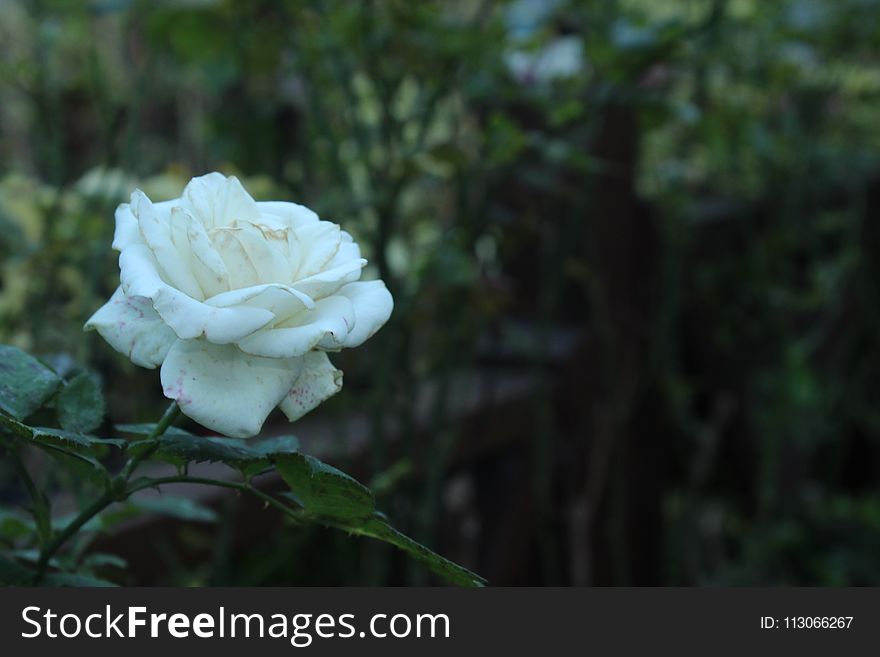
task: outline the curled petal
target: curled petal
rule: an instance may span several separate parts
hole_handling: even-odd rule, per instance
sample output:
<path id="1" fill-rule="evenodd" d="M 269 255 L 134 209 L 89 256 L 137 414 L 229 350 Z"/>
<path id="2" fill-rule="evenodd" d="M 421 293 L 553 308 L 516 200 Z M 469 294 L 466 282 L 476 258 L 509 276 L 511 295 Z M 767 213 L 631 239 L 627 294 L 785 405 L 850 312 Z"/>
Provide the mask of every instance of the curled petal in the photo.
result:
<path id="1" fill-rule="evenodd" d="M 303 366 L 300 374 L 293 387 L 278 406 L 292 423 L 341 390 L 342 386 L 343 373 L 334 367 L 325 352 L 310 352 L 303 357 Z"/>
<path id="2" fill-rule="evenodd" d="M 233 345 L 217 345 L 204 340 L 178 340 L 170 350 L 161 368 L 161 380 L 165 396 L 177 401 L 183 413 L 204 426 L 228 436 L 243 438 L 257 435 L 270 411 L 287 395 L 300 373 L 303 358 L 281 359 L 256 357 L 245 354 Z"/>
<path id="3" fill-rule="evenodd" d="M 178 339 L 176 335 L 153 309 L 149 299 L 142 297 L 126 297 L 120 286 L 114 293 L 108 302 L 92 315 L 85 325 L 85 330 L 96 330 L 114 349 L 126 355 L 137 365 L 151 369 L 156 367 L 163 362 L 169 350 Z"/>
<path id="4" fill-rule="evenodd" d="M 221 344 L 235 342 L 251 334 L 270 323 L 275 318 L 274 314 L 263 308 L 244 306 L 220 308 L 195 300 L 164 282 L 158 274 L 158 264 L 149 248 L 144 245 L 135 244 L 125 249 L 120 256 L 120 264 L 122 288 L 127 296 L 141 296 L 151 299 L 153 307 L 172 330 L 182 339 L 191 339 L 205 336 L 209 341 Z"/>
<path id="5" fill-rule="evenodd" d="M 195 299 L 203 299 L 203 292 L 189 265 L 191 260 L 188 249 L 179 252 L 172 238 L 171 223 L 168 216 L 159 216 L 149 199 L 138 190 L 133 193 L 131 206 L 133 214 L 137 217 L 140 232 L 156 259 L 165 275 L 163 278 L 177 289 Z"/>
<path id="6" fill-rule="evenodd" d="M 220 294 L 207 300 L 207 304 L 218 307 L 228 307 L 244 305 L 265 309 L 275 314 L 275 323 L 278 323 L 297 313 L 315 308 L 315 302 L 310 297 L 287 285 L 270 283 L 231 291 Z"/>
<path id="7" fill-rule="evenodd" d="M 342 347 L 355 320 L 354 307 L 347 297 L 337 296 L 321 300 L 316 303 L 314 310 L 300 312 L 276 327 L 259 331 L 237 343 L 243 351 L 256 355 L 273 358 L 280 358 L 301 356 L 317 347 L 328 350 L 337 350 Z"/>
<path id="8" fill-rule="evenodd" d="M 364 258 L 360 258 L 321 272 L 294 282 L 291 286 L 316 300 L 334 295 L 345 284 L 356 281 L 360 278 L 361 271 L 367 262 Z"/>
<path id="9" fill-rule="evenodd" d="M 382 280 L 375 281 L 361 281 L 350 283 L 341 288 L 337 294 L 348 298 L 354 307 L 355 315 L 355 323 L 346 338 L 343 346 L 347 348 L 359 346 L 378 331 L 388 320 L 393 309 L 393 298 Z"/>

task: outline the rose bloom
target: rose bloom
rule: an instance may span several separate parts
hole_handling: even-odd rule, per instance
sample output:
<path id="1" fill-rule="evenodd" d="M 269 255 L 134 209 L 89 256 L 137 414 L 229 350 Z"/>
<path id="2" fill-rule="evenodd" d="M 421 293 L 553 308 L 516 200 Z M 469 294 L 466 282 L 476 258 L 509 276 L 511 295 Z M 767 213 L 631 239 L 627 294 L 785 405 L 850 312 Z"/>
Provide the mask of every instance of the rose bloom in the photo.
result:
<path id="1" fill-rule="evenodd" d="M 228 436 L 247 437 L 258 433 L 271 410 L 278 406 L 292 422 L 340 390 L 343 374 L 332 365 L 326 353 L 360 345 L 388 320 L 394 303 L 383 281 L 359 281 L 365 262 L 351 236 L 334 223 L 320 220 L 312 210 L 288 201 L 255 202 L 236 178 L 212 173 L 192 179 L 178 199 L 153 204 L 139 189 L 117 209 L 113 248 L 119 251 L 120 285 L 109 301 L 90 318 L 84 328 L 97 330 L 110 345 L 142 367 L 160 367 L 164 396 L 177 401 L 183 413 L 203 425 Z"/>

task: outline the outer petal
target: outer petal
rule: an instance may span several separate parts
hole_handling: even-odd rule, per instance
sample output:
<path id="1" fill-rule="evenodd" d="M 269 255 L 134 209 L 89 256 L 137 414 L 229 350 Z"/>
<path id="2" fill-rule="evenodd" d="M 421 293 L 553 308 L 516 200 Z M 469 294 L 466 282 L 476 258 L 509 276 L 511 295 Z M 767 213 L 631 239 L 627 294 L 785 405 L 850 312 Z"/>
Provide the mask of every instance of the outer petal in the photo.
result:
<path id="1" fill-rule="evenodd" d="M 355 243 L 351 235 L 345 231 L 341 231 L 341 241 L 338 249 L 336 253 L 327 264 L 326 269 L 332 269 L 353 261 L 359 261 L 362 259 L 360 249 L 357 243 Z"/>
<path id="2" fill-rule="evenodd" d="M 135 243 L 139 243 L 143 241 L 139 231 L 138 222 L 132 211 L 130 203 L 122 203 L 117 208 L 115 215 L 115 230 L 112 248 L 120 251 L 129 245 Z"/>
<path id="3" fill-rule="evenodd" d="M 361 344 L 378 331 L 388 320 L 393 309 L 393 299 L 382 280 L 374 281 L 360 281 L 347 284 L 339 290 L 336 294 L 347 297 L 352 303 L 355 311 L 355 323 L 345 339 L 344 347 L 355 347 Z"/>
<path id="4" fill-rule="evenodd" d="M 204 340 L 178 340 L 170 350 L 161 368 L 161 379 L 165 396 L 177 400 L 183 413 L 204 426 L 231 437 L 249 437 L 258 433 L 271 410 L 287 395 L 300 373 L 303 364 L 301 358 L 285 359 L 260 358 L 245 354 L 233 345 L 217 345 Z"/>
<path id="5" fill-rule="evenodd" d="M 140 231 L 137 218 L 132 208 L 140 196 L 145 196 L 140 190 L 136 190 L 131 196 L 132 202 L 120 204 L 115 213 L 116 226 L 112 248 L 121 251 L 129 245 L 136 243 L 145 243 Z M 153 210 L 164 220 L 168 219 L 174 207 L 180 203 L 180 198 L 167 201 L 152 203 Z"/>
<path id="6" fill-rule="evenodd" d="M 152 307 L 148 298 L 132 296 L 127 298 L 120 287 L 116 290 L 107 303 L 94 313 L 84 326 L 86 330 L 96 330 L 116 350 L 126 355 L 137 365 L 148 368 L 155 368 L 163 362 L 169 350 L 178 339 L 176 335 L 162 320 Z"/>
<path id="7" fill-rule="evenodd" d="M 304 355 L 314 348 L 318 347 L 329 350 L 337 350 L 342 347 L 349 331 L 349 327 L 354 326 L 355 316 L 353 305 L 347 297 L 337 296 L 318 301 L 314 310 L 298 313 L 276 328 L 262 330 L 242 340 L 238 344 L 243 351 L 251 354 L 273 358 L 294 357 Z"/>
<path id="8" fill-rule="evenodd" d="M 342 386 L 343 373 L 334 367 L 325 352 L 310 352 L 304 356 L 304 362 L 302 370 L 294 386 L 280 403 L 279 407 L 291 422 L 295 421 L 341 390 Z"/>
<path id="9" fill-rule="evenodd" d="M 243 306 L 226 308 L 214 307 L 196 300 L 165 283 L 158 274 L 158 264 L 147 245 L 134 244 L 125 249 L 120 256 L 120 263 L 122 288 L 127 296 L 143 296 L 151 299 L 153 307 L 181 339 L 191 339 L 204 336 L 213 343 L 224 344 L 238 341 L 265 326 L 276 317 L 273 313 L 263 308 Z"/>

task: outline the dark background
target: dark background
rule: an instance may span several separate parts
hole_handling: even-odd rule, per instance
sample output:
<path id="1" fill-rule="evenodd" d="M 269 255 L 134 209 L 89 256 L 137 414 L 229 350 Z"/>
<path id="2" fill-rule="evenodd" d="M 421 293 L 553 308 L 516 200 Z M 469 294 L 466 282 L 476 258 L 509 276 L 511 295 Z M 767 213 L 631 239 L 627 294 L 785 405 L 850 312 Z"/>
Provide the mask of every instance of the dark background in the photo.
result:
<path id="1" fill-rule="evenodd" d="M 134 367 L 81 325 L 118 283 L 112 211 L 138 185 L 155 201 L 177 196 L 190 176 L 214 170 L 238 175 L 255 198 L 296 200 L 352 232 L 395 297 L 394 317 L 365 347 L 333 359 L 345 373 L 344 391 L 292 428 L 311 451 L 372 485 L 381 506 L 401 529 L 501 585 L 880 585 L 880 259 L 880 5 L 870 0 L 671 0 L 454 2 L 16 0 L 0 5 L 0 341 L 26 348 L 62 370 L 87 364 L 101 376 L 109 397 L 107 424 L 155 420 L 164 406 L 157 374 Z M 223 495 L 196 500 L 214 510 L 189 522 L 157 515 L 129 521 L 81 546 L 115 554 L 94 567 L 123 584 L 424 584 L 434 580 L 386 546 L 327 530 L 296 527 L 241 498 Z M 86 484 L 44 466 L 41 478 L 65 509 L 87 494 Z M 24 498 L 10 471 L 0 462 L 0 499 L 8 515 Z M 282 415 L 274 414 L 265 432 L 288 431 Z"/>

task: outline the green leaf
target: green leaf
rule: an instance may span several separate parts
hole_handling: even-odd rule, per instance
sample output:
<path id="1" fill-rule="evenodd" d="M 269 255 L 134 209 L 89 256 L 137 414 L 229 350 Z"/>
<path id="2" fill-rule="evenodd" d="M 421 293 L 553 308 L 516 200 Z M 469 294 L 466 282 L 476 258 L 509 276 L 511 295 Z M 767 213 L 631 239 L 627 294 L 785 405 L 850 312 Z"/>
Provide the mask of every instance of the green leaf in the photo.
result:
<path id="1" fill-rule="evenodd" d="M 181 464 L 191 462 L 223 462 L 229 464 L 236 464 L 262 458 L 250 451 L 243 440 L 214 437 L 201 437 L 190 434 L 182 435 L 177 432 L 167 433 L 160 440 L 160 446 L 153 458 Z M 135 443 L 131 446 L 134 453 L 141 443 Z"/>
<path id="2" fill-rule="evenodd" d="M 180 466 L 190 462 L 222 462 L 251 474 L 269 466 L 271 457 L 297 452 L 298 440 L 292 436 L 280 436 L 259 441 L 253 440 L 247 441 L 235 438 L 198 436 L 184 430 L 172 427 L 168 429 L 160 439 L 160 447 L 150 458 Z M 149 436 L 155 427 L 152 423 L 138 425 L 118 425 L 117 429 L 123 432 Z M 152 441 L 141 440 L 130 443 L 129 448 L 135 454 L 141 449 L 145 449 Z"/>
<path id="3" fill-rule="evenodd" d="M 133 499 L 128 502 L 136 509 L 185 520 L 211 523 L 220 521 L 218 515 L 211 509 L 188 498 L 164 495 L 160 498 L 142 499 Z"/>
<path id="4" fill-rule="evenodd" d="M 273 457 L 298 453 L 299 447 L 299 441 L 295 436 L 287 435 L 282 435 L 248 443 L 249 447 L 263 458 L 270 459 Z"/>
<path id="5" fill-rule="evenodd" d="M 104 454 L 107 446 L 115 446 L 120 447 L 126 444 L 122 439 L 102 439 L 91 435 L 51 428 L 39 427 L 31 427 L 0 413 L 0 430 L 46 450 L 52 455 L 63 459 L 68 457 L 86 463 L 103 476 L 107 472 L 95 458 Z"/>
<path id="6" fill-rule="evenodd" d="M 249 443 L 250 448 L 261 457 L 239 467 L 247 478 L 267 468 L 271 467 L 273 458 L 294 454 L 298 453 L 299 446 L 299 442 L 296 437 L 288 435 L 283 435 Z"/>
<path id="7" fill-rule="evenodd" d="M 382 513 L 376 512 L 374 497 L 370 490 L 345 473 L 310 456 L 298 454 L 273 457 L 279 473 L 292 491 L 291 497 L 320 524 L 344 530 L 354 534 L 371 537 L 394 545 L 451 583 L 462 586 L 484 586 L 487 582 L 478 575 L 432 551 L 428 548 L 393 528 Z"/>
<path id="8" fill-rule="evenodd" d="M 0 413 L 0 430 L 5 434 L 28 440 L 32 440 L 32 432 L 31 428 L 9 416 Z"/>
<path id="9" fill-rule="evenodd" d="M 35 574 L 34 571 L 22 565 L 13 559 L 3 554 L 0 554 L 0 584 L 11 585 L 27 585 L 32 583 Z"/>
<path id="10" fill-rule="evenodd" d="M 25 538 L 36 535 L 37 529 L 33 520 L 29 517 L 15 511 L 0 508 L 0 536 L 12 540 Z"/>
<path id="11" fill-rule="evenodd" d="M 65 451 L 77 451 L 97 455 L 101 454 L 107 446 L 123 447 L 127 442 L 120 439 L 109 439 L 99 438 L 88 434 L 60 429 L 44 427 L 31 427 L 10 417 L 0 414 L 0 428 L 4 429 L 10 434 L 40 446 L 59 448 Z"/>
<path id="12" fill-rule="evenodd" d="M 123 558 L 113 554 L 105 553 L 91 553 L 82 560 L 82 565 L 87 568 L 97 568 L 112 567 L 120 569 L 126 569 L 129 563 Z"/>
<path id="13" fill-rule="evenodd" d="M 308 512 L 323 518 L 345 522 L 368 519 L 375 512 L 375 502 L 372 492 L 349 475 L 310 456 L 298 454 L 278 455 L 272 459 L 282 477 L 295 496 L 298 503 Z"/>
<path id="14" fill-rule="evenodd" d="M 86 433 L 95 429 L 100 425 L 104 415 L 105 407 L 103 396 L 95 379 L 91 374 L 83 372 L 64 384 L 56 398 L 56 407 L 60 425 L 66 430 L 75 432 Z"/>
<path id="15" fill-rule="evenodd" d="M 40 550 L 36 549 L 21 549 L 19 550 L 15 550 L 10 553 L 12 556 L 22 561 L 31 563 L 35 565 L 37 564 L 40 558 Z M 59 558 L 51 558 L 48 564 L 53 567 L 58 567 L 60 563 Z"/>
<path id="16" fill-rule="evenodd" d="M 10 345 L 0 345 L 0 408 L 18 420 L 23 420 L 41 407 L 54 393 L 61 382 L 58 375 L 34 357 Z"/>
<path id="17" fill-rule="evenodd" d="M 487 583 L 485 579 L 469 570 L 434 552 L 425 546 L 395 529 L 387 522 L 381 514 L 377 514 L 361 527 L 349 528 L 353 533 L 371 537 L 391 544 L 406 552 L 413 558 L 426 566 L 433 572 L 453 584 L 468 587 L 484 587 Z"/>
<path id="18" fill-rule="evenodd" d="M 121 439 L 99 438 L 95 436 L 83 433 L 58 429 L 42 427 L 31 428 L 33 441 L 70 450 L 77 450 L 93 454 L 102 455 L 106 446 L 122 447 L 127 443 Z"/>

